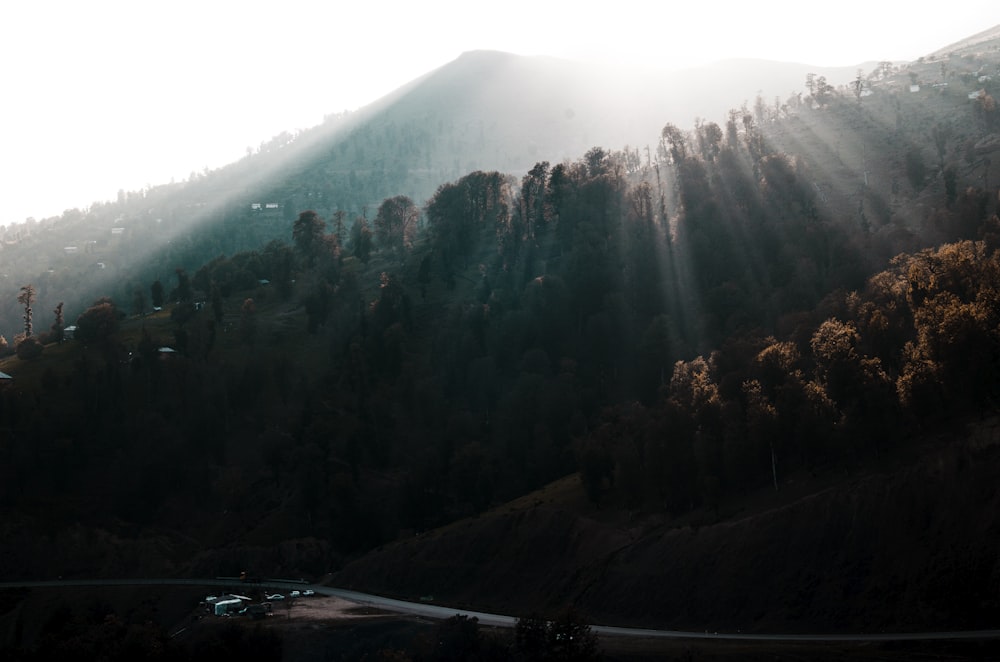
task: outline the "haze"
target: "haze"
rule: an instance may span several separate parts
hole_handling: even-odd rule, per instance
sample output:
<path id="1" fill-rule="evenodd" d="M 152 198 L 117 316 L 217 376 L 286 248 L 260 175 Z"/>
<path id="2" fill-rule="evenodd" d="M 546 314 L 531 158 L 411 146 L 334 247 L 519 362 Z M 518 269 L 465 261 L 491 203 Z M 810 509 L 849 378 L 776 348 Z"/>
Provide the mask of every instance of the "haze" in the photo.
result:
<path id="1" fill-rule="evenodd" d="M 158 5 L 100 0 L 93 2 L 6 3 L 0 12 L 6 35 L 0 45 L 0 82 L 4 102 L 0 108 L 0 172 L 4 194 L 0 224 L 46 217 L 116 196 L 118 189 L 138 190 L 232 162 L 279 132 L 317 125 L 326 114 L 356 109 L 469 50 L 482 49 L 666 68 L 686 68 L 721 59 L 740 57 L 802 62 L 818 66 L 844 66 L 879 60 L 912 60 L 1000 22 L 994 3 L 980 0 L 949 3 L 946 9 L 844 1 L 817 11 L 792 2 L 686 4 L 619 2 L 607 6 L 517 1 L 495 5 L 493 12 L 466 3 L 443 0 L 422 3 L 376 2 L 347 6 L 297 0 L 282 3 L 181 1 Z"/>

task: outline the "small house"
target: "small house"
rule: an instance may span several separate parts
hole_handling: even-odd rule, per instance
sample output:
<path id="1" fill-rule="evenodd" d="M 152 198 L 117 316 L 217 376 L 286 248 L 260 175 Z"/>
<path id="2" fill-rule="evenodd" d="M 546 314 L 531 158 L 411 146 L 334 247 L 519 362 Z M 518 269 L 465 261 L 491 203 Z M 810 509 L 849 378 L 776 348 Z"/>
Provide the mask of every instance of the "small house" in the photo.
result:
<path id="1" fill-rule="evenodd" d="M 75 325 L 64 327 L 63 332 L 63 340 L 70 340 L 74 339 L 77 328 Z"/>

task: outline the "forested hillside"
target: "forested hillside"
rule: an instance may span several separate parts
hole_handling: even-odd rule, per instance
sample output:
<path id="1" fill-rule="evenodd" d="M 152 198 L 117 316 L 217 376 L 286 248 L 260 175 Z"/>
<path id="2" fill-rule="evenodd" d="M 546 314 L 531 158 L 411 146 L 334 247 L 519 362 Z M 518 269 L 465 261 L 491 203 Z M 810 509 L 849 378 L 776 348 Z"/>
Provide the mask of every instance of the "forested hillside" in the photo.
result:
<path id="1" fill-rule="evenodd" d="M 903 71 L 886 64 L 844 89 L 811 75 L 806 94 L 736 107 L 722 124 L 700 119 L 690 132 L 668 122 L 646 149 L 591 147 L 571 160 L 542 160 L 517 176 L 493 169 L 453 172 L 419 205 L 419 178 L 408 163 L 371 190 L 336 171 L 285 174 L 301 188 L 264 188 L 230 199 L 221 223 L 172 235 L 167 252 L 143 256 L 138 241 L 170 225 L 165 210 L 121 220 L 123 253 L 149 281 L 106 282 L 112 298 L 83 303 L 75 338 L 0 362 L 14 382 L 0 386 L 0 505 L 3 510 L 0 567 L 7 577 L 158 574 L 231 575 L 240 572 L 323 574 L 385 543 L 477 514 L 574 472 L 593 506 L 612 498 L 629 510 L 677 517 L 764 486 L 780 491 L 790 472 L 848 476 L 862 463 L 996 404 L 1000 350 L 1000 229 L 997 170 L 990 168 L 1000 119 L 983 70 L 996 73 L 998 56 L 985 45 L 979 53 L 912 64 Z M 400 187 L 357 215 L 349 213 L 388 183 Z M 354 201 L 334 201 L 332 191 L 356 191 Z M 388 139 L 405 154 L 406 136 L 385 133 Z M 175 269 L 189 255 L 205 256 L 197 266 Z M 182 188 L 196 206 L 198 181 Z M 233 167 L 251 170 L 262 152 Z"/>
<path id="2" fill-rule="evenodd" d="M 97 201 L 85 208 L 68 210 L 61 216 L 0 227 L 0 333 L 12 340 L 22 323 L 15 299 L 20 287 L 31 282 L 38 292 L 38 309 L 47 315 L 61 300 L 71 321 L 99 296 L 112 296 L 128 313 L 148 309 L 151 282 L 171 278 L 178 267 L 193 272 L 210 259 L 261 248 L 273 239 L 288 240 L 289 226 L 301 210 L 312 209 L 331 221 L 336 217 L 348 230 L 359 216 L 370 221 L 381 200 L 403 193 L 422 206 L 440 185 L 474 170 L 496 170 L 521 176 L 540 160 L 576 159 L 592 146 L 655 145 L 659 131 L 667 120 L 686 127 L 697 117 L 720 117 L 730 105 L 766 89 L 784 94 L 801 86 L 807 70 L 801 65 L 732 62 L 723 67 L 670 74 L 651 71 L 594 70 L 578 63 L 489 52 L 471 52 L 355 112 L 328 115 L 324 124 L 302 131 L 281 133 L 253 148 L 240 161 L 214 171 L 195 171 L 184 181 L 119 192 L 116 200 Z M 854 75 L 853 69 L 817 69 L 819 74 L 844 83 Z M 288 103 L 310 104 L 307 94 Z"/>

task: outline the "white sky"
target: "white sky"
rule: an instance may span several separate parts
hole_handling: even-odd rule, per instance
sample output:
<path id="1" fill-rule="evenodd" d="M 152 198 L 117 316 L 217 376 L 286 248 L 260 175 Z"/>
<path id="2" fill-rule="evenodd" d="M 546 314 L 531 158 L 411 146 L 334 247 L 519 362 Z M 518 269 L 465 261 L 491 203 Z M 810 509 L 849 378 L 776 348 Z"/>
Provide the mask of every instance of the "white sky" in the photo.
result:
<path id="1" fill-rule="evenodd" d="M 958 0 L 937 4 L 844 0 L 839 2 L 761 1 L 686 2 L 617 0 L 613 2 L 512 0 L 486 4 L 463 0 L 394 1 L 280 0 L 30 0 L 0 3 L 0 224 L 56 215 L 65 209 L 116 198 L 117 189 L 133 190 L 186 178 L 192 171 L 223 166 L 282 131 L 318 125 L 325 114 L 358 108 L 472 49 L 495 49 L 521 54 L 610 60 L 680 68 L 731 57 L 752 57 L 830 66 L 877 60 L 911 60 L 1000 23 L 1000 7 L 995 0 Z"/>

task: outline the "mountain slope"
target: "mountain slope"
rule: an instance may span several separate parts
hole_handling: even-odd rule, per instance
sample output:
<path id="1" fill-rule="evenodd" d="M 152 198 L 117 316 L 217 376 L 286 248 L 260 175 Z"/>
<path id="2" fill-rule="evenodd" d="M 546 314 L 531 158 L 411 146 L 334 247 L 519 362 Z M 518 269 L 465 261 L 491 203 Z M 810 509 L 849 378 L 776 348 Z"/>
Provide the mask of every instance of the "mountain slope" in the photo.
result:
<path id="1" fill-rule="evenodd" d="M 146 292 L 154 279 L 169 280 L 177 266 L 192 270 L 217 255 L 256 249 L 274 238 L 289 240 L 291 222 L 299 211 L 313 208 L 328 220 L 338 209 L 347 212 L 348 223 L 393 195 L 406 194 L 420 205 L 442 184 L 477 169 L 523 174 L 541 159 L 554 163 L 577 157 L 595 144 L 610 149 L 655 147 L 665 122 L 689 127 L 697 117 L 722 120 L 726 111 L 762 93 L 768 99 L 802 87 L 805 71 L 814 71 L 835 83 L 850 80 L 855 69 L 823 70 L 800 65 L 757 62 L 732 62 L 681 72 L 600 68 L 564 60 L 479 51 L 467 53 L 353 114 L 329 118 L 324 124 L 296 135 L 282 134 L 245 159 L 192 180 L 124 194 L 118 201 L 67 212 L 63 217 L 9 227 L 3 237 L 4 268 L 0 280 L 0 331 L 11 338 L 21 322 L 14 300 L 18 287 L 32 281 L 39 289 L 38 309 L 47 311 L 63 300 L 70 320 L 100 295 L 110 295 L 120 302 L 130 301 L 137 287 Z M 250 208 L 255 203 L 275 203 L 275 213 L 257 214 Z"/>
<path id="2" fill-rule="evenodd" d="M 994 419 L 948 436 L 948 444 L 915 461 L 896 458 L 855 477 L 830 484 L 800 474 L 778 494 L 763 491 L 696 517 L 676 520 L 609 507 L 598 511 L 587 507 L 575 477 L 473 519 L 389 545 L 350 564 L 332 577 L 331 584 L 413 598 L 431 594 L 438 602 L 515 614 L 554 611 L 572 603 L 595 622 L 672 629 L 760 632 L 866 632 L 992 628 L 1000 607 L 992 587 L 1000 568 L 992 551 L 1000 542 L 999 491 L 991 476 L 1000 469 L 1000 424 Z"/>

